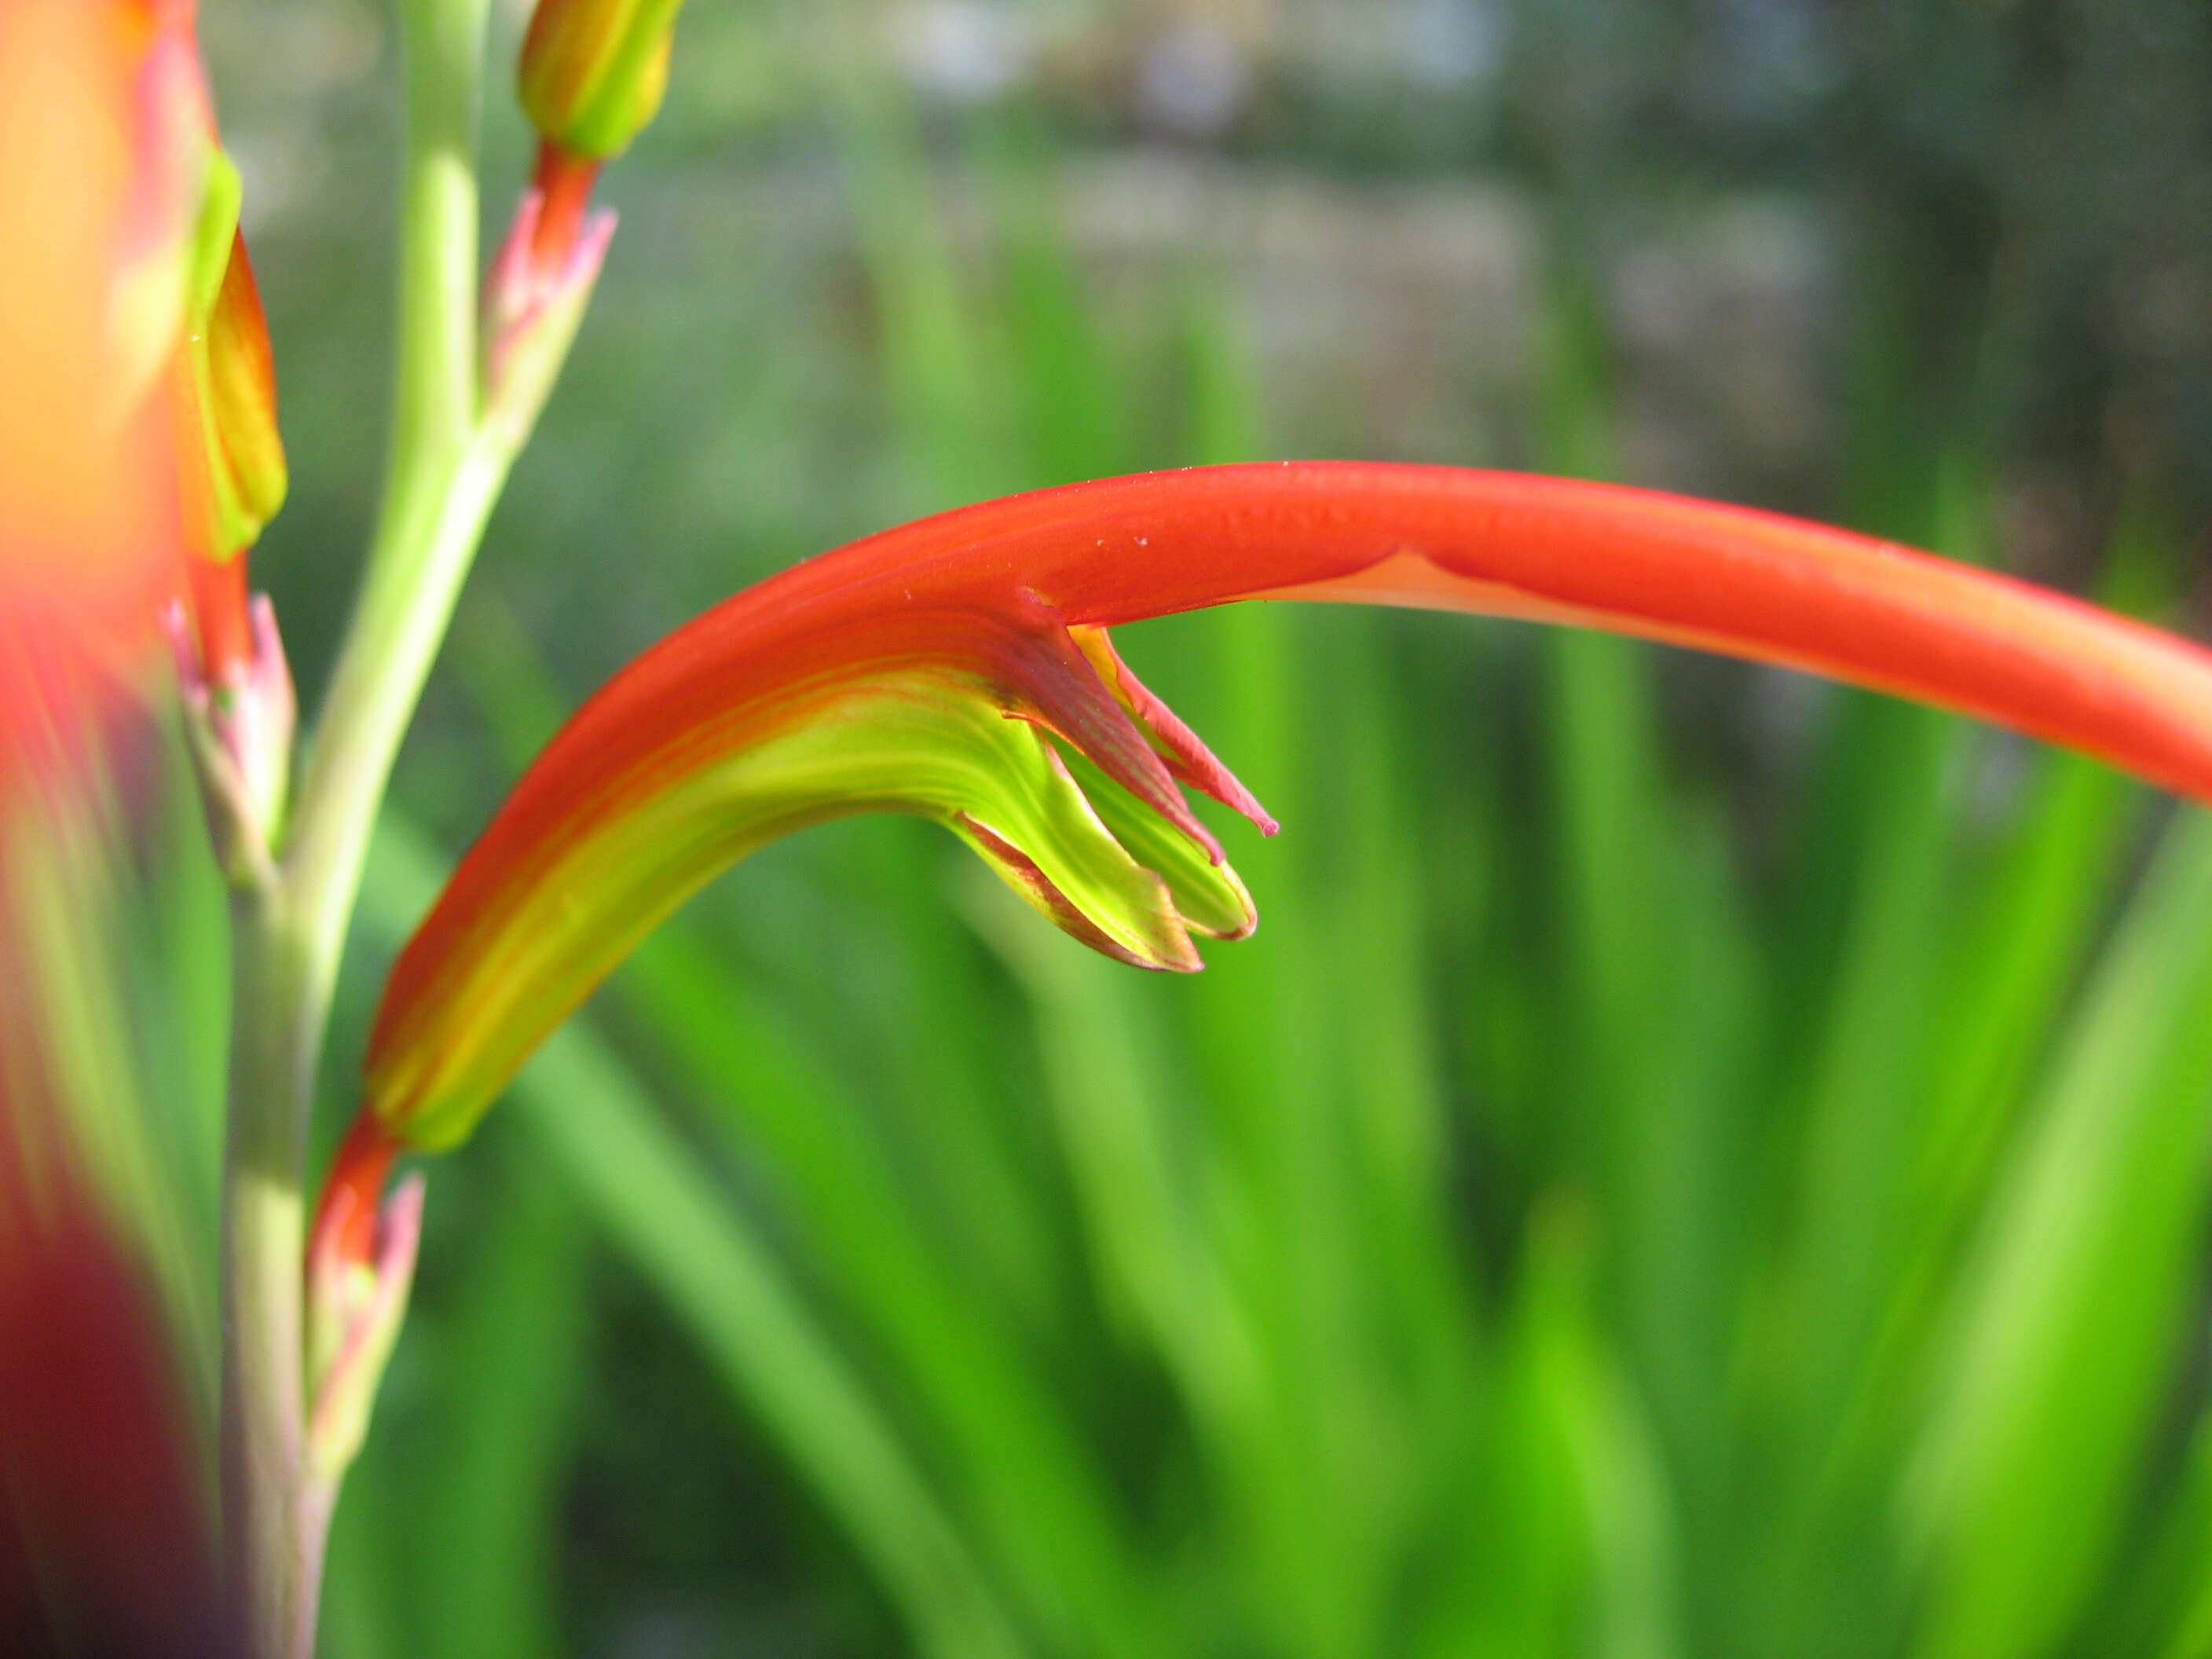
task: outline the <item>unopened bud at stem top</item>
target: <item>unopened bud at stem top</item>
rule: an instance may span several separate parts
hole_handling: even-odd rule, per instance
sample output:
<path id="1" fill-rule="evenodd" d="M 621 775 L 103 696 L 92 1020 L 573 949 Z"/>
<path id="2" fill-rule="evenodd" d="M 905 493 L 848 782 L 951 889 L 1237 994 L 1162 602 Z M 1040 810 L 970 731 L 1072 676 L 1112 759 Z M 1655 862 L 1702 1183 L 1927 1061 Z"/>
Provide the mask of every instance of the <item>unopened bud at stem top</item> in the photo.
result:
<path id="1" fill-rule="evenodd" d="M 623 151 L 657 112 L 665 91 L 673 28 L 681 0 L 539 0 L 526 37 L 520 65 L 519 88 L 524 107 L 542 137 L 568 155 L 586 161 L 603 161 Z"/>

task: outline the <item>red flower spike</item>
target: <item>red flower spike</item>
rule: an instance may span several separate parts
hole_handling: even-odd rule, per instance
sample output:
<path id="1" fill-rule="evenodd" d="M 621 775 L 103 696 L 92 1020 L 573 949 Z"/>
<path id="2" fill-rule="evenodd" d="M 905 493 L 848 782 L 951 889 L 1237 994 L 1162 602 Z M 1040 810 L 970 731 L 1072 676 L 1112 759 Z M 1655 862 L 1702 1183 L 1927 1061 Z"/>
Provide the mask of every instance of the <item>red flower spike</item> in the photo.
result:
<path id="1" fill-rule="evenodd" d="M 891 809 L 933 815 L 963 833 L 1020 890 L 1085 941 L 1152 966 L 1194 967 L 1183 931 L 1248 932 L 1249 904 L 1166 779 L 1171 769 L 1269 827 L 1252 799 L 1122 667 L 1097 629 L 1240 599 L 1304 599 L 1448 609 L 1596 627 L 1813 672 L 1988 719 L 2095 754 L 2176 791 L 2212 801 L 2212 655 L 2180 640 L 2033 587 L 1864 538 L 1777 516 L 1617 487 L 1443 468 L 1310 462 L 1205 469 L 1087 483 L 979 505 L 886 532 L 780 574 L 678 630 L 616 676 L 548 746 L 466 858 L 392 971 L 366 1060 L 370 1104 L 396 1138 L 429 1148 L 457 1142 L 538 1042 L 685 895 L 769 837 L 840 812 Z M 1066 758 L 985 742 L 957 711 L 989 708 L 1039 726 L 1067 746 Z M 866 745 L 871 721 L 913 727 L 915 738 Z"/>

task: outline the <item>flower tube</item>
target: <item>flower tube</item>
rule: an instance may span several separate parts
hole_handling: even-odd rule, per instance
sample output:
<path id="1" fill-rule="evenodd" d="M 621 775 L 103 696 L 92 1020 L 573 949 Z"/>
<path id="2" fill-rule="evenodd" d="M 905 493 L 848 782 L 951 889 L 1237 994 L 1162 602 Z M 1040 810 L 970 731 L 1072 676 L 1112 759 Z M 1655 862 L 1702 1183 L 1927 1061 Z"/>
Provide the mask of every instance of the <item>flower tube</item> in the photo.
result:
<path id="1" fill-rule="evenodd" d="M 431 1150 L 459 1141 L 533 1048 L 671 909 L 737 858 L 789 830 L 851 811 L 907 811 L 943 821 L 1067 932 L 1123 959 L 1160 969 L 1195 969 L 1190 931 L 1236 938 L 1252 926 L 1244 891 L 1174 787 L 1188 782 L 1273 828 L 1249 795 L 1112 655 L 1107 626 L 1244 599 L 1292 599 L 1444 609 L 1594 627 L 1799 669 L 1948 708 L 2091 752 L 2176 792 L 2212 801 L 2212 655 L 2181 640 L 2032 586 L 1869 538 L 1786 518 L 1633 489 L 1502 473 L 1348 462 L 1208 468 L 1079 484 L 960 509 L 878 534 L 777 574 L 680 629 L 617 674 L 546 748 L 467 855 L 392 972 L 366 1055 L 367 1109 L 396 1142 Z"/>

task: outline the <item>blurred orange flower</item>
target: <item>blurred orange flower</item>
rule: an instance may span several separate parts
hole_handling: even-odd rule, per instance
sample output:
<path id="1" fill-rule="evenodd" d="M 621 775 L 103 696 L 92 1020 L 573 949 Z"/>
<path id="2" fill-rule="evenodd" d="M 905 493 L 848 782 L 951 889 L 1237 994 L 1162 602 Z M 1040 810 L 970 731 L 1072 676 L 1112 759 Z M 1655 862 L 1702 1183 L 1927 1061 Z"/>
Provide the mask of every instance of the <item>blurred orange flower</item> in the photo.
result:
<path id="1" fill-rule="evenodd" d="M 106 1137 L 137 1109 L 100 1044 L 119 1017 L 106 942 L 106 903 L 118 813 L 109 739 L 136 708 L 137 690 L 162 661 L 158 616 L 181 586 L 175 446 L 161 382 L 185 315 L 179 280 L 204 140 L 204 102 L 186 12 L 79 0 L 0 0 L 0 313 L 9 335 L 8 372 L 0 378 L 0 1651 L 52 1652 L 63 1632 L 75 1650 L 149 1656 L 225 1653 L 210 1521 L 161 1303 L 125 1189 L 106 1178 Z"/>

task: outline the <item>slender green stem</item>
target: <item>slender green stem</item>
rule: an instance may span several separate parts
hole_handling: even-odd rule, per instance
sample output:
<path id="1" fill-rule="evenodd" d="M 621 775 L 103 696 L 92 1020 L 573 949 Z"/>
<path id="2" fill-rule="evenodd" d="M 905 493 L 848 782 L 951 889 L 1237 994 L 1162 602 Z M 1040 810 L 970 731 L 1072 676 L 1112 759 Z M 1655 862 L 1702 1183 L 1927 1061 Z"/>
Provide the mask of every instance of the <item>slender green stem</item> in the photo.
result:
<path id="1" fill-rule="evenodd" d="M 237 894 L 234 902 L 233 1014 L 223 1247 L 225 1286 L 222 1468 L 227 1547 L 237 1612 L 250 1634 L 255 1659 L 310 1651 L 319 1536 L 311 1550 L 306 1501 L 300 1271 L 303 1231 L 301 1176 L 305 1116 L 287 1108 L 313 1067 L 313 1052 L 303 1052 L 296 936 L 277 893 L 266 889 Z M 299 1640 L 304 1620 L 310 1646 Z"/>
<path id="2" fill-rule="evenodd" d="M 408 520 L 386 557 L 373 560 L 303 790 L 292 841 L 279 868 L 312 945 L 305 968 L 314 984 L 318 1042 L 368 843 L 398 745 L 451 617 L 455 601 L 514 458 L 506 445 L 489 431 L 476 434 L 450 461 L 425 514 Z"/>
<path id="3" fill-rule="evenodd" d="M 314 972 L 332 975 L 375 810 L 497 488 L 485 483 L 477 436 L 477 195 L 473 160 L 486 0 L 406 0 L 403 9 L 407 61 L 407 155 L 404 192 L 397 385 L 386 489 L 360 601 L 341 653 L 297 805 L 283 873 L 319 947 Z"/>
<path id="4" fill-rule="evenodd" d="M 306 1131 L 336 972 L 369 836 L 401 741 L 513 455 L 513 441 L 480 428 L 477 416 L 477 198 L 473 159 L 487 0 L 403 0 L 407 105 L 396 396 L 386 489 L 363 583 L 273 880 L 239 895 L 234 907 L 234 1010 L 224 1224 L 223 1468 L 226 1527 L 236 1606 L 253 1659 L 310 1659 L 324 1541 L 335 1486 L 315 1475 L 307 1454 L 302 1291 Z"/>
<path id="5" fill-rule="evenodd" d="M 324 839 L 295 841 L 271 888 L 240 894 L 234 906 L 234 1008 L 225 1242 L 225 1466 L 232 1558 L 250 1595 L 255 1659 L 303 1659 L 313 1651 L 314 1595 L 332 1492 L 313 1479 L 304 1446 L 301 1284 L 304 1170 L 308 1114 L 334 978 L 368 840 L 397 744 L 512 459 L 507 447 L 483 434 L 459 456 L 421 541 L 371 574 L 353 639 L 377 617 L 387 672 L 362 679 L 363 702 L 349 724 L 358 744 L 374 744 L 380 725 L 391 741 L 356 771 L 330 771 L 326 792 L 309 799 L 325 802 Z"/>

